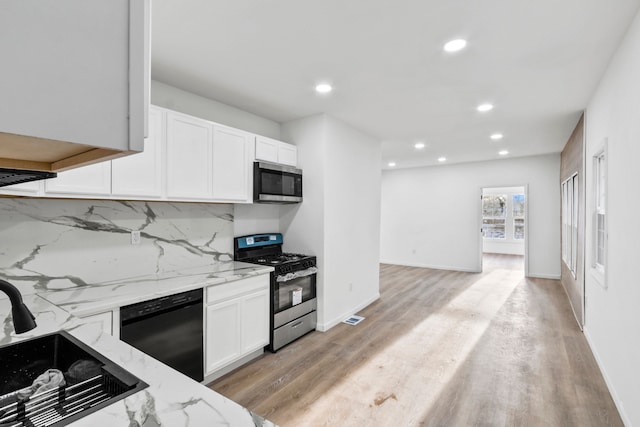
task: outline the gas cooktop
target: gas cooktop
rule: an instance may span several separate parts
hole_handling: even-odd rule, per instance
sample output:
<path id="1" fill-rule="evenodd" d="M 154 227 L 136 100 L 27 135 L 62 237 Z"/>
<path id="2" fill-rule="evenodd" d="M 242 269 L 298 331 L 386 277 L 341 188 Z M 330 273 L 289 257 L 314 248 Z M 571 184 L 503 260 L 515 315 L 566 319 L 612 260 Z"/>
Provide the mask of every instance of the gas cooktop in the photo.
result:
<path id="1" fill-rule="evenodd" d="M 310 258 L 310 256 L 305 255 L 301 254 L 289 253 L 283 253 L 279 254 L 267 255 L 244 259 L 241 261 L 245 262 L 258 264 L 269 265 L 276 265 L 299 260 Z"/>
<path id="2" fill-rule="evenodd" d="M 234 238 L 234 260 L 239 261 L 257 264 L 275 266 L 277 273 L 283 273 L 315 267 L 316 263 L 316 257 L 297 253 L 288 253 L 282 252 L 283 239 L 281 233 L 272 233 L 268 234 L 260 234 L 238 237 Z"/>

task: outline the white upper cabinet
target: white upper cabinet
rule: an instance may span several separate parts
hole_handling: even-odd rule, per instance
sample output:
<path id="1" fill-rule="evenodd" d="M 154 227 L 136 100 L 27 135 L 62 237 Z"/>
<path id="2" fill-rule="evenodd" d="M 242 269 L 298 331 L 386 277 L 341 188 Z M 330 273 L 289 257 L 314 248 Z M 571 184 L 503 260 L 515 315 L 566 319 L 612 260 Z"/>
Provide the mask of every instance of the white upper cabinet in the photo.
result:
<path id="1" fill-rule="evenodd" d="M 273 139 L 261 136 L 256 136 L 255 141 L 255 161 L 264 161 L 281 164 L 297 167 L 297 148 L 295 145 L 289 144 Z"/>
<path id="2" fill-rule="evenodd" d="M 149 111 L 149 136 L 144 142 L 144 151 L 125 157 L 58 172 L 58 178 L 1 188 L 0 195 L 82 198 L 101 198 L 145 200 L 238 203 L 253 203 L 253 163 L 255 159 L 288 165 L 296 165 L 297 150 L 295 146 L 179 112 L 152 105 Z"/>
<path id="3" fill-rule="evenodd" d="M 8 186 L 0 187 L 0 194 L 22 196 L 38 196 L 40 192 L 40 182 L 36 181 L 22 183 Z"/>
<path id="4" fill-rule="evenodd" d="M 213 198 L 217 200 L 235 202 L 251 202 L 252 198 L 251 165 L 252 160 L 251 145 L 252 136 L 246 132 L 224 126 L 215 125 L 214 129 L 213 144 Z"/>
<path id="5" fill-rule="evenodd" d="M 166 164 L 166 193 L 168 198 L 173 199 L 213 200 L 213 124 L 205 120 L 175 112 L 167 112 L 167 123 L 166 146 L 167 159 Z"/>
<path id="6" fill-rule="evenodd" d="M 92 197 L 99 196 L 105 197 L 110 196 L 111 190 L 111 166 L 110 162 L 102 162 L 58 173 L 57 178 L 48 179 L 44 181 L 45 195 L 56 197 L 61 197 L 77 195 L 83 195 Z"/>
<path id="7" fill-rule="evenodd" d="M 297 147 L 291 144 L 281 143 L 279 147 L 278 156 L 278 163 L 293 166 L 297 166 Z"/>
<path id="8" fill-rule="evenodd" d="M 145 139 L 144 152 L 117 159 L 112 161 L 112 195 L 136 198 L 160 198 L 162 194 L 162 177 L 164 142 L 165 110 L 152 106 L 149 112 L 149 136 Z"/>
<path id="9" fill-rule="evenodd" d="M 276 140 L 260 136 L 256 136 L 255 145 L 255 160 L 259 160 L 276 163 L 278 162 L 278 149 L 280 142 Z"/>
<path id="10" fill-rule="evenodd" d="M 1 0 L 0 5 L 0 51 L 2 55 L 0 86 L 0 167 L 61 171 L 110 159 L 142 150 L 147 123 L 149 84 L 149 0 L 120 0 L 98 1 L 76 0 Z"/>

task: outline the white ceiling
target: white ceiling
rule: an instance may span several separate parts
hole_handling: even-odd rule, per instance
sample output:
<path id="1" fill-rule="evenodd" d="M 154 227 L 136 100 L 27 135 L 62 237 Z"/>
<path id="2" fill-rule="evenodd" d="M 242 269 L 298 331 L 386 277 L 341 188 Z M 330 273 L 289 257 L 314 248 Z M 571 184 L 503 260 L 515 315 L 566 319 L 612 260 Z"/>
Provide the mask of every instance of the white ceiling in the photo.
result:
<path id="1" fill-rule="evenodd" d="M 444 155 L 449 163 L 496 159 L 498 150 L 507 149 L 510 156 L 525 156 L 561 151 L 611 57 L 639 7 L 640 0 L 482 0 L 322 0 L 152 0 L 152 78 L 278 122 L 281 122 L 325 112 L 382 141 L 383 168 L 391 160 L 400 168 L 437 164 L 437 158 Z M 467 48 L 451 55 L 441 50 L 445 42 L 457 38 L 468 39 Z M 314 85 L 322 81 L 330 82 L 335 88 L 330 95 L 316 95 Z M 475 107 L 484 101 L 496 105 L 490 113 L 477 113 Z M 505 135 L 501 142 L 492 141 L 488 136 L 496 131 Z M 422 140 L 427 148 L 417 152 L 412 144 Z"/>

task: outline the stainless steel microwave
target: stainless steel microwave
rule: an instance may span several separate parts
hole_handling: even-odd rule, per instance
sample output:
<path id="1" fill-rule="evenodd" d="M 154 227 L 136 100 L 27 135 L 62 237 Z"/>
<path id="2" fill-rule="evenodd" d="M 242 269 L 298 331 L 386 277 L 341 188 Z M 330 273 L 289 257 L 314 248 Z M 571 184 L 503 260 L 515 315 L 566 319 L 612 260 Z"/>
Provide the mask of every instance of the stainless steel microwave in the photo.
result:
<path id="1" fill-rule="evenodd" d="M 302 202 L 302 170 L 289 166 L 281 165 L 265 162 L 254 162 L 254 203 L 298 203 Z"/>

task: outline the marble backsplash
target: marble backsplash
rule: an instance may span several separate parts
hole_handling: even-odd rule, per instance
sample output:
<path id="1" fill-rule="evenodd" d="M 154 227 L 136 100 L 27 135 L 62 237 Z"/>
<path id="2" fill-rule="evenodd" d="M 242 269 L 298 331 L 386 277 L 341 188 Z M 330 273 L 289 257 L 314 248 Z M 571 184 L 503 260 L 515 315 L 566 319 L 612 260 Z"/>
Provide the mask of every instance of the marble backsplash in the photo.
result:
<path id="1" fill-rule="evenodd" d="M 143 276 L 233 259 L 233 204 L 214 204 L 41 199 L 0 198 L 0 278 L 13 283 L 24 293 L 105 284 L 127 278 Z M 140 245 L 131 245 L 131 231 L 140 231 Z"/>

